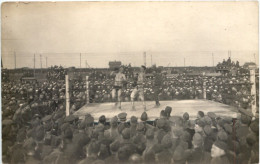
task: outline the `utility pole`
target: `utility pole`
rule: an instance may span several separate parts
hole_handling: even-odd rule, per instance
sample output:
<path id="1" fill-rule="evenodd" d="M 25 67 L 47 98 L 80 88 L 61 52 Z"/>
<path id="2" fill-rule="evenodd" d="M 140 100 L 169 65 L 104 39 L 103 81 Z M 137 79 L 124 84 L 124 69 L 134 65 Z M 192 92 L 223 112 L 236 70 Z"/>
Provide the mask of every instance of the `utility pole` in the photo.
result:
<path id="1" fill-rule="evenodd" d="M 14 58 L 15 68 L 16 70 L 16 52 L 14 52 Z"/>
<path id="2" fill-rule="evenodd" d="M 41 73 L 42 71 L 42 55 L 40 53 L 40 59 L 41 69 Z"/>
<path id="3" fill-rule="evenodd" d="M 34 55 L 34 78 L 35 76 L 35 53 Z"/>
<path id="4" fill-rule="evenodd" d="M 48 68 L 47 65 L 47 59 L 49 58 L 45 57 L 46 61 L 46 68 Z"/>
<path id="5" fill-rule="evenodd" d="M 80 69 L 81 67 L 81 52 L 80 54 Z"/>
<path id="6" fill-rule="evenodd" d="M 145 51 L 143 55 L 144 59 L 144 65 L 146 68 L 146 53 Z"/>
<path id="7" fill-rule="evenodd" d="M 152 63 L 152 53 L 151 56 L 151 68 L 153 64 Z"/>
<path id="8" fill-rule="evenodd" d="M 212 56 L 213 66 L 214 68 L 214 54 L 212 52 Z"/>

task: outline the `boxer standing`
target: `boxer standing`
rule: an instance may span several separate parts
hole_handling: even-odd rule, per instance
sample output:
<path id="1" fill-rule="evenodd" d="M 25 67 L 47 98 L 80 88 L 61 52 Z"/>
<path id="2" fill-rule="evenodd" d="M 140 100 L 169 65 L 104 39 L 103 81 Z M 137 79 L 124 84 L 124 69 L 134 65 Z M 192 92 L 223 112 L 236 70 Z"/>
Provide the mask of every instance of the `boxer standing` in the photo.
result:
<path id="1" fill-rule="evenodd" d="M 115 73 L 114 70 L 111 74 L 111 75 L 115 75 L 114 88 L 113 86 L 112 95 L 113 100 L 115 100 L 116 102 L 116 97 L 117 95 L 117 102 L 115 103 L 116 107 L 118 104 L 118 107 L 121 111 L 121 97 L 123 85 L 126 81 L 125 73 L 124 75 L 123 73 L 123 69 L 124 71 L 123 67 L 120 67 L 118 73 Z"/>
<path id="2" fill-rule="evenodd" d="M 139 75 L 138 76 L 137 80 L 137 84 L 131 94 L 131 100 L 132 106 L 132 110 L 135 110 L 134 100 L 137 96 L 138 95 L 140 96 L 138 97 L 142 100 L 143 104 L 144 111 L 146 111 L 146 106 L 144 98 L 144 89 L 145 73 L 146 68 L 145 66 L 141 66 Z"/>

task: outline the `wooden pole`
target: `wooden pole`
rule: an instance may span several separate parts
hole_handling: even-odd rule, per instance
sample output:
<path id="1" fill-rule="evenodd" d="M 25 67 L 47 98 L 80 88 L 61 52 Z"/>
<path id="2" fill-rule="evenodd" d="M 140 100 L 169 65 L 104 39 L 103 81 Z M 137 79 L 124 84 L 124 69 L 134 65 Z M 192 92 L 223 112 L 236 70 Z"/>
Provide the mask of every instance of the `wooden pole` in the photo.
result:
<path id="1" fill-rule="evenodd" d="M 70 113 L 69 108 L 70 110 L 70 104 L 69 89 L 69 76 L 67 75 L 65 75 L 66 87 L 66 116 L 69 116 Z"/>
<path id="2" fill-rule="evenodd" d="M 89 104 L 89 76 L 86 76 L 86 104 Z"/>

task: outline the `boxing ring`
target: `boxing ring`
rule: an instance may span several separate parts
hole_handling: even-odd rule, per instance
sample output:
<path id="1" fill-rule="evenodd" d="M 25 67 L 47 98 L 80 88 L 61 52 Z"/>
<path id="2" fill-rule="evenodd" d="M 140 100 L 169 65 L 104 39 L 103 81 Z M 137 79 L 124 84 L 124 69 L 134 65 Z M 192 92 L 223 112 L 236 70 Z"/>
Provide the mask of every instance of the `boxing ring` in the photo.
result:
<path id="1" fill-rule="evenodd" d="M 218 116 L 225 117 L 229 117 L 236 118 L 239 113 L 237 109 L 234 107 L 213 101 L 198 99 L 196 100 L 182 100 L 164 101 L 160 101 L 161 107 L 155 107 L 155 101 L 146 101 L 146 107 L 148 116 L 148 120 L 152 121 L 160 117 L 160 111 L 165 109 L 166 105 L 172 107 L 172 111 L 171 116 L 182 116 L 186 112 L 188 112 L 190 116 L 190 120 L 196 117 L 198 111 L 202 111 L 206 114 L 208 112 L 214 112 Z M 127 112 L 127 121 L 132 117 L 130 116 L 135 116 L 140 119 L 141 115 L 143 112 L 142 100 L 135 103 L 136 111 L 131 111 L 131 102 L 122 102 L 122 108 L 120 111 L 115 105 L 115 103 L 94 103 L 88 104 L 84 106 L 73 114 L 77 116 L 81 119 L 88 113 L 93 116 L 95 121 L 97 121 L 101 115 L 105 115 L 108 120 L 122 112 Z"/>

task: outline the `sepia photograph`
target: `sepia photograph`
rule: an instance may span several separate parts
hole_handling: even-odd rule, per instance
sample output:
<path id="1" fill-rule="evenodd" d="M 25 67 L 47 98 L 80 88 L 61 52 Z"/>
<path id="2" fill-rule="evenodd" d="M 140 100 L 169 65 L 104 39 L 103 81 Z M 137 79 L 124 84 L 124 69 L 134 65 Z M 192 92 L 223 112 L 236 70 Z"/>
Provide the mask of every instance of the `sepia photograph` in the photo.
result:
<path id="1" fill-rule="evenodd" d="M 153 1 L 103 2 L 99 1 L 71 2 L 23 2 L 5 2 L 1 4 L 1 99 L 2 163 L 7 164 L 250 164 L 259 163 L 259 5 L 257 1 Z"/>

